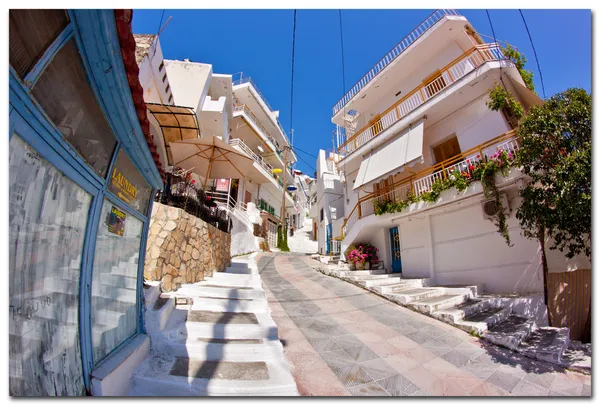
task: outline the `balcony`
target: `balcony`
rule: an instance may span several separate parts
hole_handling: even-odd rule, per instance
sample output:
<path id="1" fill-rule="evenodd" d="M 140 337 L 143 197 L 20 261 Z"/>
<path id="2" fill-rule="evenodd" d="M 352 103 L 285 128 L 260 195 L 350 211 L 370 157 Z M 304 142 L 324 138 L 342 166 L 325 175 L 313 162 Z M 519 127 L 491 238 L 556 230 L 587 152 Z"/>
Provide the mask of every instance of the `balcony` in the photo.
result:
<path id="1" fill-rule="evenodd" d="M 333 115 L 335 115 L 369 83 L 393 61 L 397 58 L 409 47 L 439 21 L 448 16 L 461 16 L 456 10 L 448 9 L 441 9 L 435 11 L 414 30 L 401 41 L 387 54 L 368 72 L 337 102 L 333 108 Z"/>
<path id="2" fill-rule="evenodd" d="M 433 184 L 438 180 L 446 178 L 454 171 L 468 171 L 471 164 L 486 160 L 488 156 L 492 156 L 495 152 L 501 149 L 514 154 L 519 148 L 518 138 L 514 129 L 477 146 L 419 172 L 393 185 L 385 193 L 370 193 L 360 198 L 346 219 L 342 227 L 342 239 L 360 219 L 374 214 L 374 202 L 383 200 L 400 201 L 406 200 L 411 193 L 418 196 L 431 190 Z"/>
<path id="3" fill-rule="evenodd" d="M 419 85 L 405 96 L 381 114 L 379 119 L 357 131 L 339 147 L 338 152 L 345 157 L 353 153 L 358 149 L 428 101 L 433 98 L 444 89 L 451 86 L 462 78 L 488 61 L 498 61 L 506 59 L 497 43 L 475 46 L 441 69 L 438 77 L 429 83 Z"/>

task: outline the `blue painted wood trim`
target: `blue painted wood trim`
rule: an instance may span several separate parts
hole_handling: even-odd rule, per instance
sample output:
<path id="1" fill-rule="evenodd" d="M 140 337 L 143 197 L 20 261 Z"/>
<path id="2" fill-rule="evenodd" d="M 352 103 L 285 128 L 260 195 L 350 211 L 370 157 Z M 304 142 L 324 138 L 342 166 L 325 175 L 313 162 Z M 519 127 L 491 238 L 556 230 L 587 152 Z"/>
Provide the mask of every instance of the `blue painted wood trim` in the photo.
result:
<path id="1" fill-rule="evenodd" d="M 73 10 L 72 14 L 75 25 L 75 38 L 83 51 L 86 66 L 93 77 L 101 104 L 116 129 L 115 134 L 121 142 L 142 174 L 153 188 L 162 188 L 162 181 L 144 137 L 135 108 L 122 58 L 113 10 Z"/>
<path id="2" fill-rule="evenodd" d="M 24 77 L 24 81 L 28 89 L 32 89 L 41 75 L 57 53 L 73 36 L 73 23 L 69 23 L 46 50 L 29 73 Z"/>
<path id="3" fill-rule="evenodd" d="M 138 261 L 138 274 L 137 278 L 138 284 L 137 305 L 139 317 L 138 318 L 138 333 L 146 333 L 145 325 L 144 296 L 144 291 L 143 287 L 144 279 L 144 270 L 145 258 L 148 236 L 150 225 L 150 219 L 144 223 L 142 235 L 141 246 Z M 151 198 L 148 209 L 148 215 L 150 216 L 152 212 L 152 207 L 154 202 L 154 198 Z M 151 196 L 155 195 L 157 190 L 153 188 Z"/>
<path id="4" fill-rule="evenodd" d="M 103 202 L 104 198 L 100 189 L 94 197 L 88 218 L 88 225 L 86 230 L 82 260 L 82 269 L 80 279 L 80 309 L 79 316 L 80 338 L 84 378 L 86 388 L 89 392 L 91 385 L 90 376 L 94 368 L 92 333 L 91 306 L 92 292 L 93 268 L 97 235 Z"/>
<path id="5" fill-rule="evenodd" d="M 58 154 L 63 156 L 79 175 L 84 177 L 98 188 L 103 187 L 104 179 L 97 174 L 85 161 L 71 145 L 63 139 L 62 135 L 43 111 L 41 107 L 28 93 L 25 86 L 18 78 L 14 76 L 11 67 L 9 77 L 9 102 L 30 126 L 37 132 L 38 136 L 46 141 Z"/>
<path id="6" fill-rule="evenodd" d="M 143 222 L 147 222 L 148 218 L 131 207 L 122 200 L 117 196 L 110 191 L 105 189 L 105 197 L 112 203 L 117 206 L 128 214 L 133 216 Z"/>

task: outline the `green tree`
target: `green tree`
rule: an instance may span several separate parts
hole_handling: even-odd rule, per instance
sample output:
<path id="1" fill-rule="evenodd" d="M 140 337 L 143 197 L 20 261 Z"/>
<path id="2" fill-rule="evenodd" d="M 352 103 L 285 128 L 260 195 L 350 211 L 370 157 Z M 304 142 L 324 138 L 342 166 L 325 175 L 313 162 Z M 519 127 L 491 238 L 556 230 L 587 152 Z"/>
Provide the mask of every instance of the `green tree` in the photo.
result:
<path id="1" fill-rule="evenodd" d="M 502 48 L 503 54 L 512 61 L 519 72 L 527 88 L 534 92 L 533 72 L 524 68 L 527 61 L 525 55 L 514 48 L 508 43 L 507 46 Z"/>
<path id="2" fill-rule="evenodd" d="M 544 277 L 544 302 L 548 304 L 546 247 L 544 238 L 549 237 L 553 242 L 549 249 L 558 249 L 570 258 L 583 253 L 591 259 L 591 136 L 592 122 L 591 97 L 584 89 L 569 89 L 554 96 L 539 106 L 533 106 L 526 117 L 521 120 L 518 130 L 521 145 L 516 160 L 530 180 L 520 193 L 522 202 L 516 214 L 526 237 L 538 240 L 540 244 Z M 553 324 L 549 310 L 549 324 Z"/>

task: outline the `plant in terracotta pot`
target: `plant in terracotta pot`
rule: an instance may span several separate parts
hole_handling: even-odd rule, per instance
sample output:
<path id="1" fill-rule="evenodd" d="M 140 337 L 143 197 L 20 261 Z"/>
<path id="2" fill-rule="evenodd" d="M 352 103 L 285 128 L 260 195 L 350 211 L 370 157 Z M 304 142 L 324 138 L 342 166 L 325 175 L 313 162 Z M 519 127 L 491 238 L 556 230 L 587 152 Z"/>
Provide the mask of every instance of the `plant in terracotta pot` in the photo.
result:
<path id="1" fill-rule="evenodd" d="M 357 244 L 356 250 L 361 254 L 361 257 L 364 257 L 365 264 L 364 267 L 366 269 L 370 269 L 372 265 L 373 267 L 377 265 L 379 261 L 377 254 L 378 250 L 376 247 L 368 243 Z"/>
<path id="2" fill-rule="evenodd" d="M 349 262 L 353 264 L 354 265 L 356 269 L 360 270 L 364 269 L 365 263 L 367 259 L 367 255 L 363 253 L 357 249 L 353 249 L 349 254 L 348 257 Z"/>

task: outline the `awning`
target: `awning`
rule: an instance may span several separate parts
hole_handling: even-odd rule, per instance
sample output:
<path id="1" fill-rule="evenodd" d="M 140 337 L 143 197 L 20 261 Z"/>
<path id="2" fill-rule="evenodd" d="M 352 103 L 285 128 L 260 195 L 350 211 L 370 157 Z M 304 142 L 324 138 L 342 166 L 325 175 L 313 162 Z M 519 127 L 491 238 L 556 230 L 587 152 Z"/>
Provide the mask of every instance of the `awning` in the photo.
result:
<path id="1" fill-rule="evenodd" d="M 536 94 L 518 81 L 509 76 L 512 84 L 514 87 L 518 97 L 522 102 L 523 106 L 527 111 L 534 105 L 539 105 L 543 104 L 543 100 Z"/>
<path id="2" fill-rule="evenodd" d="M 167 152 L 167 157 L 169 165 L 173 165 L 173 161 L 171 152 L 170 143 L 185 140 L 193 139 L 199 137 L 199 128 L 195 112 L 192 108 L 186 107 L 164 105 L 160 104 L 146 103 L 147 109 L 154 117 L 158 123 L 162 131 L 163 139 Z"/>
<path id="3" fill-rule="evenodd" d="M 355 190 L 360 187 L 366 185 L 383 176 L 397 170 L 402 166 L 407 165 L 411 166 L 422 161 L 423 156 L 423 119 L 404 130 L 395 140 L 383 146 L 362 161 L 353 189 Z"/>

